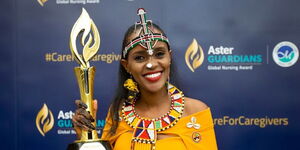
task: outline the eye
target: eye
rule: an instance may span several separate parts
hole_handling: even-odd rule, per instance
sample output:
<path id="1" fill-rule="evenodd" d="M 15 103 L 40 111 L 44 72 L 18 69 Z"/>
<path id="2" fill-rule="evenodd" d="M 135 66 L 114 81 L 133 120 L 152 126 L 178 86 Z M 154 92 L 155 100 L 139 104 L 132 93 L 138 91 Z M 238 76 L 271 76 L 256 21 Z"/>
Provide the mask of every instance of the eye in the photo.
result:
<path id="1" fill-rule="evenodd" d="M 154 55 L 158 58 L 163 58 L 165 54 L 165 52 L 159 51 Z"/>
<path id="2" fill-rule="evenodd" d="M 137 55 L 139 56 L 135 56 L 134 59 L 134 60 L 138 62 L 141 62 L 146 59 L 145 58 L 144 56 Z"/>

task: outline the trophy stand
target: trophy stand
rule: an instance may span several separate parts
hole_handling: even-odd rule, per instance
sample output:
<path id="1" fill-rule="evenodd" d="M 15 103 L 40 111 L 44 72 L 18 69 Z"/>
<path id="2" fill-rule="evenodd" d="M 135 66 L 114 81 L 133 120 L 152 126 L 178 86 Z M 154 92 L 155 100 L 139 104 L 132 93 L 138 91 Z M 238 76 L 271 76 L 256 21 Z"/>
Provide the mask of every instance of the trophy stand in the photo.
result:
<path id="1" fill-rule="evenodd" d="M 96 113 L 93 108 L 94 79 L 95 73 L 95 67 L 90 66 L 89 62 L 96 54 L 100 46 L 100 38 L 98 30 L 92 19 L 89 16 L 84 7 L 80 16 L 73 26 L 70 37 L 70 49 L 77 62 L 80 64 L 80 67 L 75 67 L 74 70 L 77 80 L 79 87 L 81 99 L 87 106 L 86 111 L 89 111 L 93 118 L 96 120 Z M 103 141 L 98 138 L 97 130 L 88 131 L 82 130 L 81 134 L 81 138 L 68 145 L 67 150 L 110 150 L 112 149 L 108 141 Z M 80 35 L 82 35 L 81 41 L 82 47 L 83 45 L 82 55 L 79 55 L 76 44 L 77 38 Z M 96 128 L 96 121 L 92 123 Z M 88 35 L 88 39 L 86 39 Z M 92 31 L 92 33 L 89 32 Z"/>

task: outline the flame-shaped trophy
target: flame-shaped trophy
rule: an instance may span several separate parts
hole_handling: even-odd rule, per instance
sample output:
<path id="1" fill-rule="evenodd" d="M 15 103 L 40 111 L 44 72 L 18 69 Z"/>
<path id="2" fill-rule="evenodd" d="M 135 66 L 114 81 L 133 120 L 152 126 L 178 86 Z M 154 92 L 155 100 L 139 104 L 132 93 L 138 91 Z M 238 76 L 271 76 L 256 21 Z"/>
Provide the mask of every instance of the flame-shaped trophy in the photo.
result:
<path id="1" fill-rule="evenodd" d="M 83 8 L 80 16 L 73 26 L 70 36 L 70 49 L 77 62 L 80 64 L 80 67 L 75 67 L 74 69 L 77 80 L 79 85 L 81 100 L 87 105 L 87 109 L 96 121 L 95 114 L 92 103 L 93 101 L 94 83 L 95 67 L 89 65 L 89 61 L 94 57 L 98 50 L 100 46 L 100 38 L 98 30 L 95 24 L 88 14 L 84 8 Z M 82 130 L 81 139 L 77 140 L 73 143 L 69 144 L 68 150 L 111 150 L 110 146 L 108 142 L 100 140 L 98 137 L 97 131 L 95 130 L 90 131 Z M 82 36 L 81 41 L 81 45 L 83 46 L 82 55 L 78 53 L 76 44 L 77 38 L 80 34 Z M 91 123 L 96 127 L 96 122 Z M 88 39 L 86 39 L 88 35 Z M 92 31 L 92 33 L 89 32 Z"/>

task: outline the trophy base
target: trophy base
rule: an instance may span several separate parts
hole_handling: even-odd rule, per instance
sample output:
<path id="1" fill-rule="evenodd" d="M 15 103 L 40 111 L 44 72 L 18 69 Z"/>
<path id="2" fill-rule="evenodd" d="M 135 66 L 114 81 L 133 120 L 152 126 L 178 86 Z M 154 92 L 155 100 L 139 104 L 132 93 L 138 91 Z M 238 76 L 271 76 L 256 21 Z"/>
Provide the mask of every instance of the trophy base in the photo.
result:
<path id="1" fill-rule="evenodd" d="M 112 150 L 112 149 L 108 141 L 104 141 L 100 140 L 98 141 L 94 141 L 88 142 L 90 141 L 84 142 L 86 141 L 82 142 L 76 142 L 69 144 L 67 150 Z"/>

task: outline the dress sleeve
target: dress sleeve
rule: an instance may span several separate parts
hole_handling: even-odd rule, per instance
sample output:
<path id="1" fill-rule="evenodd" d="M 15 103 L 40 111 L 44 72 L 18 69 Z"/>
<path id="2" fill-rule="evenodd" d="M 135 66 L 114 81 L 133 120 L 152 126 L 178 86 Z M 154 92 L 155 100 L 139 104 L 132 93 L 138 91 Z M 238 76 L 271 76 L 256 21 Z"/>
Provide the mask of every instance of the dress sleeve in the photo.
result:
<path id="1" fill-rule="evenodd" d="M 188 116 L 185 121 L 185 127 L 183 127 L 184 131 L 181 137 L 185 144 L 188 150 L 216 150 L 218 149 L 217 146 L 215 134 L 214 130 L 214 126 L 210 109 L 205 110 L 197 113 L 193 115 Z"/>
<path id="2" fill-rule="evenodd" d="M 109 141 L 109 142 L 113 148 L 116 141 L 119 137 L 121 135 L 124 133 L 125 133 L 130 130 L 130 127 L 125 123 L 122 120 L 120 121 L 115 134 L 110 134 L 109 132 L 112 126 L 112 118 L 111 120 L 110 115 L 108 112 L 106 119 L 106 123 L 103 129 L 102 133 L 101 140 Z"/>
<path id="3" fill-rule="evenodd" d="M 102 131 L 101 141 L 102 140 L 109 141 L 111 145 L 114 141 L 111 140 L 113 140 L 113 136 L 109 134 L 109 131 L 112 125 L 112 118 L 111 120 L 110 115 L 108 112 L 106 119 L 105 125 Z"/>

